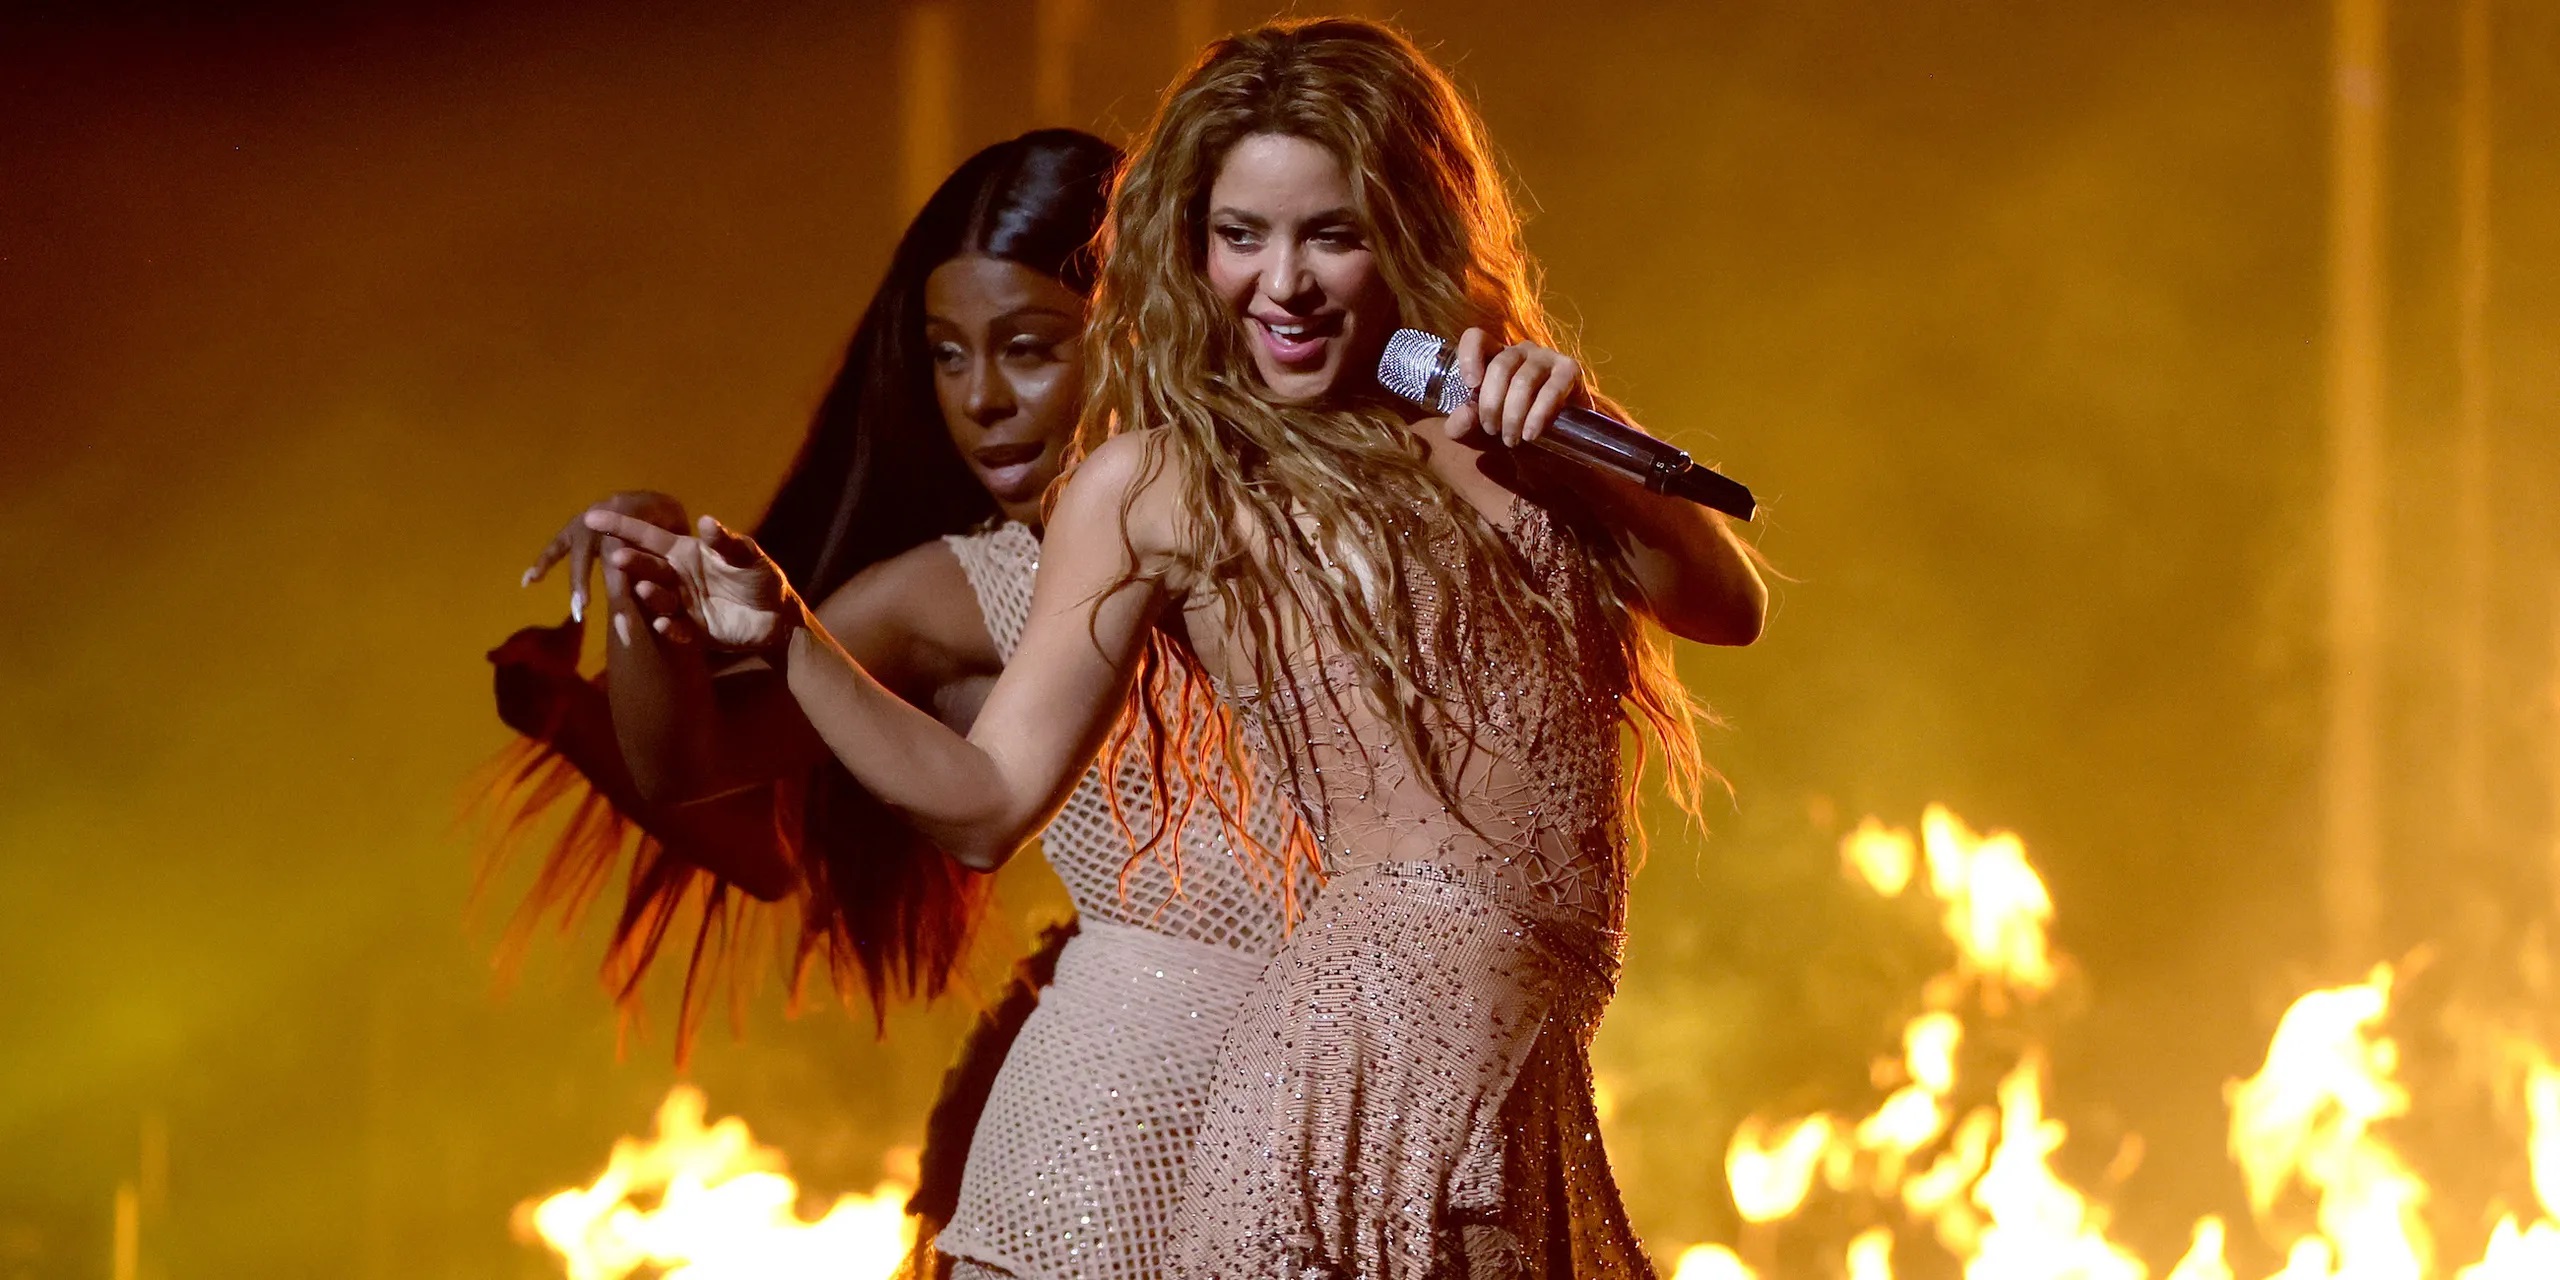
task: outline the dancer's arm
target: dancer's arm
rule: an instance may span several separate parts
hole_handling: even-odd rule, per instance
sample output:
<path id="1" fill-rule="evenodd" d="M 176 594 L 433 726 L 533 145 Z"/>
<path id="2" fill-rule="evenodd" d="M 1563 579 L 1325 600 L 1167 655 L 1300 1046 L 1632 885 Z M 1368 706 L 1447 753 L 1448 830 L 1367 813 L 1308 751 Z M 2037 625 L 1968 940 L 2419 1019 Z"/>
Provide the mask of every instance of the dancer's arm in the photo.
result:
<path id="1" fill-rule="evenodd" d="M 602 569 L 611 639 L 607 647 L 610 714 L 599 720 L 606 733 L 590 745 L 595 768 L 580 767 L 601 784 L 601 769 L 645 801 L 662 806 L 700 802 L 796 773 L 825 756 L 825 746 L 810 730 L 776 670 L 752 660 L 715 669 L 700 650 L 656 641 L 608 554 L 618 542 L 588 526 L 582 511 L 543 549 L 522 579 L 529 586 L 565 562 L 573 621 L 582 619 L 592 572 Z M 819 617 L 862 663 L 895 690 L 921 705 L 938 703 L 960 681 L 993 674 L 1002 665 L 963 571 L 948 548 L 935 539 L 866 569 L 818 604 Z M 689 528 L 683 503 L 661 492 L 633 490 L 614 493 L 587 509 L 623 515 L 678 536 Z"/>
<path id="2" fill-rule="evenodd" d="M 1691 502 L 1647 491 L 1640 484 L 1593 469 L 1523 453 L 1521 459 L 1572 490 L 1593 507 L 1614 536 L 1618 551 L 1642 595 L 1644 608 L 1675 635 L 1703 643 L 1742 645 L 1756 640 L 1764 623 L 1768 593 L 1753 559 L 1723 516 Z M 1488 354 L 1489 337 L 1482 329 L 1469 329 L 1458 343 L 1459 368 L 1478 388 L 1477 401 L 1451 414 L 1446 428 L 1453 439 L 1465 439 L 1480 432 L 1516 447 L 1541 435 L 1580 390 L 1580 366 L 1572 358 L 1536 344 L 1520 343 Z"/>
<path id="3" fill-rule="evenodd" d="M 611 512 L 680 535 L 690 525 L 683 503 L 670 495 L 643 489 L 610 494 L 571 519 L 538 555 L 521 580 L 529 587 L 559 565 L 566 563 L 571 621 L 584 622 L 591 580 L 600 568 L 606 589 L 607 675 L 602 694 L 565 703 L 585 721 L 572 762 L 623 809 L 638 816 L 633 803 L 659 808 L 737 788 L 698 785 L 699 762 L 720 756 L 722 699 L 714 692 L 713 674 L 698 651 L 634 640 L 649 636 L 608 556 L 616 542 L 586 525 L 587 512 Z M 726 691 L 745 728 L 755 721 L 756 690 L 752 679 L 732 681 Z M 575 650 L 568 655 L 574 676 Z"/>
<path id="4" fill-rule="evenodd" d="M 796 875 L 777 838 L 769 789 L 744 790 L 698 805 L 657 805 L 640 796 L 623 764 L 606 692 L 576 671 L 576 629 L 527 628 L 493 653 L 501 719 L 526 737 L 544 743 L 581 774 L 600 795 L 676 855 L 728 880 L 759 899 L 776 900 L 796 887 Z M 566 629 L 565 647 L 557 638 Z"/>
<path id="5" fill-rule="evenodd" d="M 606 566 L 607 604 L 615 619 L 608 651 L 614 727 L 640 793 L 664 803 L 697 803 L 800 772 L 828 753 L 777 668 L 759 660 L 733 664 L 716 674 L 703 646 L 673 642 L 652 629 L 623 572 L 611 562 L 609 546 Z M 828 596 L 815 610 L 821 625 L 890 690 L 918 707 L 932 707 L 945 690 L 973 676 L 992 675 L 1002 664 L 961 565 L 948 547 L 935 539 L 868 568 Z"/>
<path id="6" fill-rule="evenodd" d="M 590 526 L 628 542 L 612 559 L 637 582 L 632 593 L 661 634 L 680 639 L 698 630 L 717 645 L 761 650 L 779 662 L 808 721 L 849 772 L 954 858 L 974 868 L 999 866 L 1053 814 L 1099 748 L 1120 711 L 1162 589 L 1151 575 L 1171 545 L 1170 509 L 1152 484 L 1142 441 L 1123 437 L 1097 450 L 1068 481 L 1047 523 L 1042 565 L 1023 639 L 965 738 L 896 695 L 849 655 L 752 544 L 705 519 L 701 538 L 678 537 L 614 513 L 590 514 Z"/>
<path id="7" fill-rule="evenodd" d="M 574 633 L 565 655 L 512 653 L 527 646 L 512 641 L 498 653 L 503 719 L 511 675 L 519 690 L 518 730 L 547 741 L 618 808 L 656 835 L 672 852 L 768 901 L 796 888 L 797 873 L 775 825 L 771 782 L 825 758 L 826 747 L 807 723 L 777 671 L 758 661 L 713 674 L 700 647 L 669 644 L 649 629 L 619 572 L 605 562 L 608 677 L 600 685 L 577 676 Z M 1001 662 L 958 559 L 937 539 L 871 567 L 828 596 L 818 609 L 826 625 L 890 685 L 921 704 L 937 704 L 974 677 L 992 677 Z M 573 618 L 582 614 L 590 568 L 618 544 L 586 527 L 582 511 L 523 575 L 528 586 L 564 560 L 570 567 Z M 664 494 L 630 490 L 591 506 L 680 533 L 686 524 L 682 504 Z"/>

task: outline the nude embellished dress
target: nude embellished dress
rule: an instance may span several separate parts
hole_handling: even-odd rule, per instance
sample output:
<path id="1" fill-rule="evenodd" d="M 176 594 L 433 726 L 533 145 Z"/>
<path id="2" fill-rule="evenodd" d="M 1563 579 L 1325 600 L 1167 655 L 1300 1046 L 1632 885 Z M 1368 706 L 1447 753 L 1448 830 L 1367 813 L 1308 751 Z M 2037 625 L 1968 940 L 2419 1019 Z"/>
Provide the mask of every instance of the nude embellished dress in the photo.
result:
<path id="1" fill-rule="evenodd" d="M 1621 696 L 1629 686 L 1578 535 L 1524 499 L 1501 532 L 1521 574 L 1558 607 L 1532 616 L 1523 635 L 1459 615 L 1453 653 L 1422 653 L 1415 667 L 1433 733 L 1468 745 L 1454 763 L 1459 812 L 1444 807 L 1363 696 L 1345 659 L 1319 653 L 1284 675 L 1270 704 L 1236 698 L 1270 776 L 1286 780 L 1321 847 L 1327 880 L 1241 1012 L 1222 1052 L 1214 1095 L 1189 1167 L 1170 1273 L 1185 1280 L 1435 1280 L 1460 1277 L 1618 1277 L 1654 1275 L 1628 1223 L 1598 1135 L 1588 1049 L 1617 973 L 1629 867 L 1620 802 Z M 1465 603 L 1418 597 L 1406 603 L 1426 620 Z M 1450 694 L 1461 678 L 1476 682 L 1478 712 Z"/>
<path id="2" fill-rule="evenodd" d="M 961 1277 L 1013 1276 L 1023 1280 L 1150 1280 L 1161 1275 L 1185 1161 L 1207 1103 L 1218 1045 L 1240 1004 L 1283 938 L 1282 897 L 1272 876 L 1255 872 L 1275 860 L 1240 859 L 1215 811 L 1204 804 L 1182 832 L 1179 893 L 1171 870 L 1152 857 L 1122 876 L 1133 847 L 1110 805 L 1115 783 L 1132 829 L 1151 830 L 1156 801 L 1147 769 L 1134 751 L 1112 778 L 1099 766 L 1084 777 L 1042 836 L 1043 851 L 1080 914 L 1080 930 L 1059 956 L 1055 976 L 1007 1053 L 972 1139 L 953 1215 L 935 1242 Z M 1000 656 L 1010 661 L 1027 619 L 1040 543 L 1026 527 L 1011 523 L 946 539 L 975 592 Z M 1270 850 L 1282 848 L 1292 828 L 1286 805 L 1269 787 L 1246 812 L 1247 835 Z"/>

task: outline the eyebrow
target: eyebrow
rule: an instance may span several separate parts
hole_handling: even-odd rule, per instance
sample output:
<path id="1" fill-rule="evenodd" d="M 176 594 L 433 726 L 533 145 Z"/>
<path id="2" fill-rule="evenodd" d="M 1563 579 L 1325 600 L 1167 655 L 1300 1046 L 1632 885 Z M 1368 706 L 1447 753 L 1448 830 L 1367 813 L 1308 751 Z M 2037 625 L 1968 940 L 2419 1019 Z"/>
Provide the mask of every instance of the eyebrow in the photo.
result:
<path id="1" fill-rule="evenodd" d="M 1268 228 L 1271 220 L 1261 215 L 1228 207 L 1221 207 L 1211 212 L 1211 220 L 1234 222 L 1258 228 Z M 1304 220 L 1305 225 L 1319 225 L 1331 223 L 1357 223 L 1357 212 L 1345 205 L 1317 212 Z"/>
<path id="2" fill-rule="evenodd" d="M 988 322 L 989 326 L 998 325 L 1032 316 L 1043 316 L 1081 324 L 1084 318 L 1081 314 L 1073 313 L 1043 304 L 1033 303 L 1010 310 L 991 318 Z M 928 324 L 941 324 L 957 328 L 966 328 L 960 322 L 944 316 L 929 312 L 923 317 Z"/>

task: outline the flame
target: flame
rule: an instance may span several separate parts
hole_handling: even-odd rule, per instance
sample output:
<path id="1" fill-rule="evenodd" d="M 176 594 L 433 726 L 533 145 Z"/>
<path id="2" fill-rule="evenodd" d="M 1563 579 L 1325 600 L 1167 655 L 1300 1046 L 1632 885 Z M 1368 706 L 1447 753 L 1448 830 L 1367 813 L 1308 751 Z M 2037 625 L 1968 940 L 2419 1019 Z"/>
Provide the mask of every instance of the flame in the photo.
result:
<path id="1" fill-rule="evenodd" d="M 2541 1213 L 2541 1219 L 2525 1226 L 2512 1214 L 2504 1216 L 2495 1227 L 2481 1260 L 2458 1273 L 2458 1280 L 2547 1280 L 2560 1274 L 2560 1069 L 2537 1052 L 2527 1072 L 2524 1093 L 2530 1129 L 2529 1154 L 2533 1188 Z"/>
<path id="2" fill-rule="evenodd" d="M 1870 815 L 1842 843 L 1842 855 L 1847 869 L 1883 897 L 1898 897 L 1910 883 L 1918 855 L 1916 846 L 1908 832 L 1887 827 Z"/>
<path id="3" fill-rule="evenodd" d="M 2530 1127 L 2529 1152 L 2532 1185 L 2546 1220 L 2560 1220 L 2560 1069 L 2538 1053 L 2528 1072 L 2525 1094 Z"/>
<path id="4" fill-rule="evenodd" d="M 2459 1271 L 2459 1280 L 2547 1280 L 2560 1273 L 2560 1229 L 2548 1220 L 2536 1222 L 2529 1228 L 2519 1228 L 2514 1216 L 2506 1217 L 2496 1226 L 2482 1260 Z"/>
<path id="5" fill-rule="evenodd" d="M 1905 1029 L 1905 1066 L 1915 1084 L 1935 1096 L 1942 1097 L 1951 1092 L 1956 1078 L 1955 1055 L 1963 1040 L 1962 1021 L 1950 1013 L 1930 1012 L 1912 1021 Z"/>
<path id="6" fill-rule="evenodd" d="M 1904 1183 L 1901 1200 L 1915 1218 L 1938 1223 L 1941 1241 L 1959 1254 L 1970 1253 L 1979 1234 L 1979 1223 L 1966 1207 L 1965 1193 L 1988 1167 L 1992 1142 L 1998 1127 L 1997 1115 L 1988 1109 L 1978 1109 L 1966 1117 L 1949 1148 L 1926 1171 Z"/>
<path id="7" fill-rule="evenodd" d="M 1782 1123 L 1755 1116 L 1741 1126 L 1727 1154 L 1727 1173 L 1740 1217 L 1766 1231 L 1802 1212 L 1818 1175 L 1832 1193 L 1873 1196 L 1927 1229 L 1969 1280 L 2146 1280 L 2145 1263 L 2108 1236 L 2108 1211 L 2055 1174 L 2050 1161 L 2068 1134 L 2046 1111 L 2043 1049 L 2029 1037 L 2001 1069 L 1994 1106 L 1958 1104 L 1966 1044 L 2017 1044 L 2016 1030 L 1985 1038 L 1974 1027 L 2053 993 L 2062 965 L 2048 938 L 2054 903 L 2017 835 L 1975 832 L 1946 807 L 1931 805 L 1915 834 L 1867 817 L 1840 843 L 1843 874 L 1888 899 L 1919 885 L 1932 898 L 1955 961 L 1922 988 L 1922 1012 L 1905 1024 L 1901 1057 L 1877 1064 L 1882 1100 L 1862 1119 L 1821 1112 Z M 2390 1010 L 2394 973 L 2384 965 L 2361 983 L 2303 994 L 2280 1019 L 2259 1072 L 2228 1087 L 2231 1148 L 2255 1223 L 2284 1252 L 2285 1265 L 2268 1280 L 2424 1280 L 2441 1275 L 2424 1215 L 2429 1189 L 2383 1131 L 2411 1108 L 2395 1042 L 2380 1031 Z M 2456 1273 L 2456 1280 L 2560 1280 L 2560 1068 L 2533 1049 L 2524 1085 L 2536 1214 L 2503 1216 L 2479 1260 Z M 2210 1214 L 2194 1224 L 2190 1246 L 2163 1280 L 2234 1280 L 2225 1218 Z M 1894 1230 L 1875 1224 L 1849 1241 L 1841 1272 L 1853 1280 L 1893 1280 Z M 1722 1246 L 1700 1245 L 1682 1254 L 1676 1280 L 1753 1280 L 1753 1272 Z"/>
<path id="8" fill-rule="evenodd" d="M 1738 1213 L 1747 1222 L 1770 1222 L 1792 1215 L 1807 1196 L 1816 1170 L 1833 1140 L 1833 1122 L 1829 1116 L 1817 1115 L 1780 1127 L 1775 1141 L 1768 1140 L 1769 1126 L 1757 1116 L 1743 1121 L 1726 1155 L 1728 1181 Z"/>
<path id="9" fill-rule="evenodd" d="M 1756 1273 L 1730 1249 L 1720 1244 L 1700 1244 L 1686 1250 L 1679 1256 L 1671 1280 L 1757 1280 Z"/>
<path id="10" fill-rule="evenodd" d="M 1829 1273 L 1851 1280 L 1895 1280 L 1895 1251 L 1934 1241 L 1960 1264 L 1964 1280 L 2148 1280 L 2144 1262 L 2108 1236 L 2108 1209 L 2059 1177 L 2050 1162 L 2069 1134 L 2047 1111 L 2044 1049 L 2005 1016 L 2054 992 L 2063 967 L 2048 938 L 2054 904 L 2015 834 L 1977 834 L 1944 806 L 1929 807 L 1917 837 L 1868 817 L 1841 842 L 1843 872 L 1886 898 L 1921 885 L 1934 901 L 1955 960 L 1922 988 L 1921 1011 L 1903 1026 L 1901 1053 L 1874 1065 L 1882 1101 L 1860 1119 L 1820 1112 L 1781 1122 L 1754 1115 L 1740 1126 L 1725 1156 L 1734 1206 L 1763 1243 L 1814 1196 L 1817 1177 L 1830 1194 L 1866 1196 L 1920 1230 L 1899 1231 L 1868 1212 Z M 2383 1131 L 2412 1108 L 2395 1041 L 2381 1031 L 2391 1010 L 2394 970 L 2378 965 L 2364 982 L 2301 995 L 2279 1020 L 2258 1073 L 2228 1086 L 2230 1146 L 2254 1221 L 2286 1257 L 2270 1280 L 2434 1280 L 2436 1247 L 2423 1216 L 2429 1189 Z M 738 1118 L 708 1123 L 702 1094 L 678 1085 L 660 1107 L 654 1141 L 620 1140 L 596 1181 L 518 1207 L 519 1233 L 542 1240 L 563 1259 L 569 1280 L 623 1280 L 643 1271 L 666 1280 L 886 1280 L 903 1264 L 914 1229 L 901 1210 L 909 1188 L 893 1177 L 867 1195 L 845 1195 L 818 1221 L 802 1221 L 780 1154 L 757 1144 Z M 2499 1218 L 2479 1260 L 2452 1273 L 2453 1280 L 2560 1280 L 2560 1069 L 2539 1048 L 2521 1045 L 2533 1211 Z M 2162 1280 L 2235 1280 L 2223 1217 L 2197 1220 L 2189 1248 Z M 1680 1253 L 1671 1280 L 1761 1280 L 1732 1248 L 1708 1242 Z M 1989 1106 L 1963 1091 L 1969 1044 L 1973 1067 L 2006 1052 Z M 1595 1088 L 1604 1114 L 1613 1100 L 1605 1081 Z"/>
<path id="11" fill-rule="evenodd" d="M 2146 1270 L 2136 1256 L 2105 1238 L 2105 1214 L 2053 1174 L 2046 1161 L 2067 1136 L 2063 1125 L 2043 1116 L 2041 1063 L 2032 1053 L 1998 1085 L 2001 1140 L 1971 1197 L 1987 1218 L 1977 1250 L 1964 1267 L 1967 1280 L 2143 1280 Z"/>
<path id="12" fill-rule="evenodd" d="M 1778 1126 L 1758 1117 L 1744 1121 L 1728 1151 L 1727 1172 L 1738 1212 L 1749 1223 L 1776 1223 L 1800 1211 L 1818 1169 L 1833 1190 L 1864 1189 L 1900 1205 L 1964 1262 L 1967 1280 L 2144 1280 L 2140 1261 L 2105 1237 L 2105 1213 L 2057 1178 L 2045 1162 L 2065 1137 L 2062 1125 L 2043 1117 L 2041 1062 L 2023 1058 L 1999 1087 L 1999 1109 L 1977 1107 L 1958 1120 L 1959 1051 L 1968 1039 L 1965 1018 L 1953 1006 L 1970 990 L 1988 1007 L 2035 1000 L 2055 989 L 2060 976 L 2046 937 L 2053 903 L 2017 835 L 1976 833 L 1942 805 L 1926 810 L 1918 837 L 1868 817 L 1842 841 L 1844 872 L 1886 897 L 1900 896 L 1925 864 L 1925 889 L 1940 904 L 1940 925 L 1956 950 L 1954 966 L 1929 984 L 1926 1009 L 1905 1025 L 1901 1060 L 1880 1065 L 1880 1083 L 1896 1085 L 1871 1114 L 1855 1121 L 1820 1113 Z M 1879 1225 L 1852 1240 L 1844 1263 L 1851 1280 L 1892 1280 L 1893 1232 Z"/>
<path id="13" fill-rule="evenodd" d="M 1855 1128 L 1856 1147 L 1876 1157 L 1875 1181 L 1883 1192 L 1902 1182 L 1906 1161 L 1940 1137 L 1952 1118 L 1944 1099 L 1955 1086 L 1954 1053 L 1962 1039 L 1962 1023 L 1950 1014 L 1933 1011 L 1913 1020 L 1906 1028 L 1903 1067 L 1910 1079 Z"/>
<path id="14" fill-rule="evenodd" d="M 868 1195 L 845 1194 L 817 1221 L 802 1221 L 797 1212 L 798 1188 L 784 1172 L 781 1154 L 756 1144 L 743 1121 L 731 1116 L 706 1126 L 706 1099 L 690 1085 L 677 1085 L 659 1108 L 654 1141 L 617 1140 L 605 1170 L 587 1187 L 564 1190 L 518 1207 L 519 1233 L 536 1235 L 565 1262 L 568 1280 L 623 1280 L 646 1267 L 667 1280 L 791 1280 L 824 1276 L 844 1280 L 886 1280 L 903 1263 L 913 1231 L 902 1210 L 909 1188 L 888 1180 Z"/>
<path id="15" fill-rule="evenodd" d="M 2309 993 L 2297 1000 L 2280 1021 L 2260 1072 L 2230 1089 L 2232 1154 L 2240 1167 L 2252 1208 L 2264 1222 L 2286 1190 L 2298 1188 L 2317 1196 L 2318 1258 L 2296 1246 L 2285 1272 L 2365 1280 L 2419 1280 L 2428 1274 L 2433 1242 L 2420 1215 L 2427 1188 L 2375 1127 L 2408 1111 L 2410 1096 L 2394 1079 L 2398 1061 L 2397 1043 L 2375 1031 L 2388 1009 L 2393 975 L 2388 966 L 2377 966 L 2365 983 Z"/>
<path id="16" fill-rule="evenodd" d="M 2234 1273 L 2225 1258 L 2226 1225 L 2218 1215 L 2207 1215 L 2196 1223 L 2188 1253 L 2168 1273 L 2166 1280 L 2233 1280 Z"/>
<path id="17" fill-rule="evenodd" d="M 2022 840 L 2012 832 L 1978 836 L 1944 805 L 1931 805 L 1923 814 L 1922 841 L 1933 895 L 1945 903 L 1944 929 L 1959 951 L 1959 970 L 1995 977 L 2024 994 L 2050 993 L 2058 978 L 2047 948 L 2046 929 L 2054 910 L 2046 887 L 2027 861 Z"/>
<path id="18" fill-rule="evenodd" d="M 1893 1238 L 1890 1229 L 1883 1226 L 1873 1226 L 1852 1239 L 1847 1249 L 1845 1262 L 1848 1280 L 1894 1280 L 1890 1261 Z"/>

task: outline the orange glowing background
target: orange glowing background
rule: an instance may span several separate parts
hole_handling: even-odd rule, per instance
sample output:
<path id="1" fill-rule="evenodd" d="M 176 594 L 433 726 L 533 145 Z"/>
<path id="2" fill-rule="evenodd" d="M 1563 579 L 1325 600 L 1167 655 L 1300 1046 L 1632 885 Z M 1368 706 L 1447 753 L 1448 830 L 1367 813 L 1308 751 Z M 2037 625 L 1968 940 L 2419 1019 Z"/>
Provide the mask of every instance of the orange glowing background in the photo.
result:
<path id="1" fill-rule="evenodd" d="M 505 1229 L 526 1196 L 591 1178 L 614 1138 L 644 1124 L 673 1078 L 663 1033 L 617 1061 L 592 938 L 543 945 L 510 992 L 489 975 L 496 916 L 466 928 L 465 780 L 500 745 L 481 650 L 561 604 L 515 575 L 574 509 L 608 489 L 646 484 L 745 520 L 777 476 L 912 203 L 913 176 L 1036 123 L 1135 128 L 1190 37 L 1268 16 L 1244 1 L 435 5 L 247 5 L 229 17 L 165 16 L 140 3 L 0 20 L 0 689 L 0 1280 L 288 1275 L 389 1279 L 557 1275 Z M 1538 210 L 1530 235 L 1608 383 L 1649 423 L 1751 483 L 1767 503 L 1760 543 L 1791 578 L 1760 647 L 1685 656 L 1691 683 L 1733 722 L 1711 745 L 1738 796 L 1705 841 L 1665 826 L 1638 890 L 1627 978 L 1597 1048 L 1619 1166 L 1647 1237 L 1684 1243 L 1732 1233 L 1721 1153 L 1743 1116 L 1846 1109 L 1930 958 L 1887 947 L 1836 850 L 1858 818 L 1940 802 L 2031 839 L 2071 956 L 2050 1096 L 2101 1161 L 2134 1131 L 2147 1152 L 2116 1200 L 2118 1234 L 2173 1259 L 2197 1216 L 2246 1204 L 2223 1148 L 2222 1084 L 2255 1071 L 2277 1013 L 2310 985 L 2362 977 L 2327 963 L 2316 896 L 2325 657 L 2330 4 L 2203 0 L 1775 0 L 1579 5 L 1413 0 L 1390 9 L 1470 85 Z M 2497 0 L 2491 82 L 2485 483 L 2459 484 L 2458 58 L 2451 4 L 2392 7 L 2385 127 L 2382 788 L 2384 955 L 2417 946 L 2480 1001 L 2560 1003 L 2534 968 L 2560 904 L 2560 147 L 2560 7 Z M 916 1129 L 965 1008 L 902 1015 L 885 1044 L 830 1010 L 786 1022 L 766 1001 L 743 1043 L 709 1032 L 694 1077 L 817 1193 L 868 1190 Z M 2457 626 L 2475 639 L 2483 710 L 2455 714 Z M 1029 869 L 1010 887 L 1009 921 L 1050 910 L 1055 890 Z"/>

